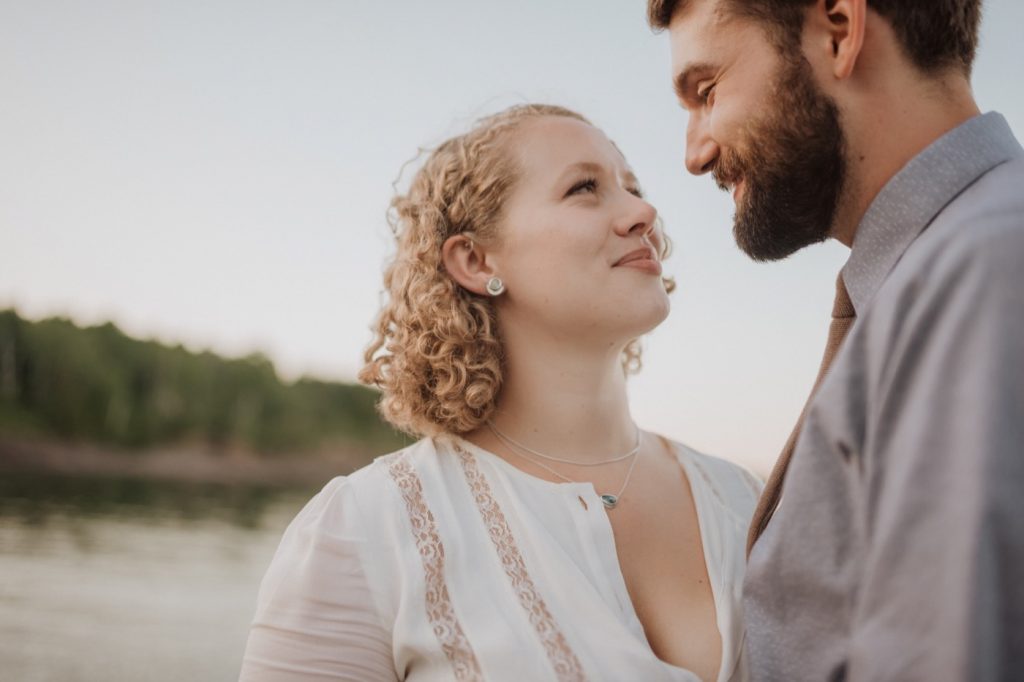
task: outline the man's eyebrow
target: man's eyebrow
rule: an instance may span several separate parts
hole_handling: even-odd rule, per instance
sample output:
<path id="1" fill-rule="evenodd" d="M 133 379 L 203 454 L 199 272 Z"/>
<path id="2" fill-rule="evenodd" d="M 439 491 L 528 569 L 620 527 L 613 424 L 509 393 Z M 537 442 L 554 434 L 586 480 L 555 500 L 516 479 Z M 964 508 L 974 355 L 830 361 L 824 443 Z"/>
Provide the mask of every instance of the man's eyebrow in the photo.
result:
<path id="1" fill-rule="evenodd" d="M 715 65 L 708 62 L 697 62 L 687 64 L 674 79 L 673 83 L 676 95 L 680 99 L 686 99 L 692 90 L 693 86 L 692 81 L 700 74 L 711 72 L 715 70 Z"/>

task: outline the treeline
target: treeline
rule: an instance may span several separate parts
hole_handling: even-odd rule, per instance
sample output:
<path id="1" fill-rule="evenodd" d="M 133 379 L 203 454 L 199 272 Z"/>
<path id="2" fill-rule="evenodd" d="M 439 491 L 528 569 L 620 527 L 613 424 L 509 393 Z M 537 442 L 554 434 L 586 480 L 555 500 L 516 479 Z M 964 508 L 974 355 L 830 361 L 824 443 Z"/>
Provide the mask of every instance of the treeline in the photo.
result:
<path id="1" fill-rule="evenodd" d="M 195 353 L 182 347 L 132 339 L 111 323 L 82 329 L 67 319 L 53 318 L 35 322 L 20 317 L 14 309 L 0 311 L 0 433 L 30 432 L 70 440 L 94 442 L 132 449 L 179 443 L 204 443 L 216 449 L 238 448 L 264 454 L 309 452 L 342 443 L 383 452 L 400 445 L 405 440 L 384 424 L 375 411 L 376 392 L 362 386 L 303 379 L 289 385 L 280 380 L 271 361 L 259 354 L 239 359 L 226 359 L 209 352 Z"/>

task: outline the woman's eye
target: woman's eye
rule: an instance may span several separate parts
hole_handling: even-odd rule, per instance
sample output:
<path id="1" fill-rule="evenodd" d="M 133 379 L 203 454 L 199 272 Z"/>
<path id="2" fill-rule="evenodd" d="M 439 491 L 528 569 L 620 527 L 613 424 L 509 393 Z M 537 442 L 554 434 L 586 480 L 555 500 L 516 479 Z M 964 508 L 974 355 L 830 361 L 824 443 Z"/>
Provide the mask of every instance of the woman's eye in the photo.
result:
<path id="1" fill-rule="evenodd" d="M 644 194 L 642 190 L 638 187 L 634 187 L 630 188 L 626 188 L 628 192 L 639 198 L 644 198 Z"/>
<path id="2" fill-rule="evenodd" d="M 593 178 L 587 178 L 574 184 L 565 195 L 566 197 L 581 193 L 594 193 L 597 189 L 597 180 Z"/>

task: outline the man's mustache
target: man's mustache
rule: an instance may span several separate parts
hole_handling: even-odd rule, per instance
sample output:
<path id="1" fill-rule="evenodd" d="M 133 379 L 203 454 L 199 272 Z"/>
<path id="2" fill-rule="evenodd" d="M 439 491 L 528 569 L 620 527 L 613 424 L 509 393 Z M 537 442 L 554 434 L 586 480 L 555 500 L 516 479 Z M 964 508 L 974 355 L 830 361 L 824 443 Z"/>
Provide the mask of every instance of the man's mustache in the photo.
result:
<path id="1" fill-rule="evenodd" d="M 747 174 L 744 171 L 744 166 L 734 154 L 723 151 L 720 155 L 711 171 L 711 175 L 713 180 L 720 190 L 730 192 L 732 187 L 742 178 Z"/>
<path id="2" fill-rule="evenodd" d="M 712 171 L 712 176 L 713 180 L 719 189 L 726 192 L 730 192 L 732 187 L 737 183 L 742 174 L 734 171 L 730 172 L 725 171 L 719 163 Z"/>

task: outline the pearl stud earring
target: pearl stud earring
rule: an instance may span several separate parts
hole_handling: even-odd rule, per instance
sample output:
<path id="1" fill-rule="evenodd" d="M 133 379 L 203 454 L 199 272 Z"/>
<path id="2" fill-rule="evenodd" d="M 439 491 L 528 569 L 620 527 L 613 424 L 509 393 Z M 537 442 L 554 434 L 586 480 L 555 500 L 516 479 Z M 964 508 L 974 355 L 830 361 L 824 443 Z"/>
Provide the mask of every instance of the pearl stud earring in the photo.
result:
<path id="1" fill-rule="evenodd" d="M 493 297 L 500 296 L 505 290 L 505 286 L 502 280 L 495 276 L 489 279 L 486 284 L 486 291 Z"/>

